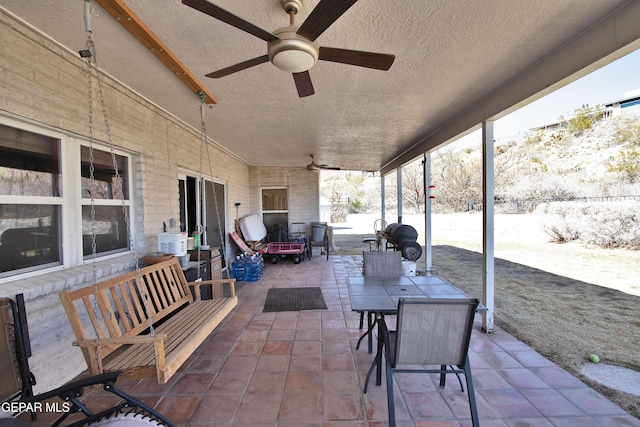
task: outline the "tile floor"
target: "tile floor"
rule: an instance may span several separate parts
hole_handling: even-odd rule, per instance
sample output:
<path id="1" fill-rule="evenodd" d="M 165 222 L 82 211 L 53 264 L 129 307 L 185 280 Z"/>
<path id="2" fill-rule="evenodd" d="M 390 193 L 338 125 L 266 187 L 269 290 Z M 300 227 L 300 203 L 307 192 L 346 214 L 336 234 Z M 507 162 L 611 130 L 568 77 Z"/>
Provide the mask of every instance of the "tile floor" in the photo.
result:
<path id="1" fill-rule="evenodd" d="M 328 261 L 323 256 L 295 265 L 287 259 L 276 265 L 266 265 L 263 277 L 257 282 L 244 283 L 238 291 L 239 306 L 166 385 L 159 385 L 153 380 L 119 380 L 116 385 L 156 408 L 179 426 L 290 427 L 387 426 L 386 388 L 372 383 L 367 394 L 362 394 L 363 380 L 374 357 L 363 348 L 355 350 L 355 344 L 362 331 L 358 330 L 359 315 L 350 309 L 345 277 L 360 274 L 359 257 L 331 256 Z M 481 425 L 485 427 L 567 427 L 640 426 L 640 421 L 502 330 L 489 334 L 481 333 L 479 320 L 472 336 L 470 356 Z M 437 376 L 426 374 L 396 374 L 396 409 L 399 427 L 471 427 L 467 396 L 458 389 L 457 381 L 450 379 L 444 389 L 437 387 Z M 273 287 L 298 287 L 320 286 L 329 309 L 313 311 L 262 313 L 268 288 Z"/>

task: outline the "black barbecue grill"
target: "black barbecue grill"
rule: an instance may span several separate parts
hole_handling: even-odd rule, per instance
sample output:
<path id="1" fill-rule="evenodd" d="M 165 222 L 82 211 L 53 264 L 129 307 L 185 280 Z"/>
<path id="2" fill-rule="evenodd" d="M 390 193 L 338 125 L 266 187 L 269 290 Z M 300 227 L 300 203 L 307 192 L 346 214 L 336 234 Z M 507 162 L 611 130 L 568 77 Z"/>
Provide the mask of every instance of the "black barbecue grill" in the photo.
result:
<path id="1" fill-rule="evenodd" d="M 422 248 L 417 242 L 418 233 L 412 226 L 399 223 L 392 223 L 383 231 L 383 236 L 387 241 L 387 245 L 391 245 L 395 250 L 399 250 L 404 258 L 410 261 L 415 261 L 421 257 L 422 253 Z"/>

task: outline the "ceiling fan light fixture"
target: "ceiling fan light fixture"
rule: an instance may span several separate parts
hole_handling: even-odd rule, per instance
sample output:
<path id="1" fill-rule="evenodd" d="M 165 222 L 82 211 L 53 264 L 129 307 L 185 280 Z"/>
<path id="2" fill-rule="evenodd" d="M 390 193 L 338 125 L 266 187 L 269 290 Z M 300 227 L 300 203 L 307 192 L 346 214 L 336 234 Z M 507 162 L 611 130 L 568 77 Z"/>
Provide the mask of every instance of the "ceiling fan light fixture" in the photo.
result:
<path id="1" fill-rule="evenodd" d="M 293 26 L 289 26 L 275 31 L 274 34 L 280 39 L 268 43 L 268 52 L 269 60 L 278 68 L 284 71 L 295 73 L 299 73 L 309 70 L 318 61 L 319 49 L 317 44 L 301 37 L 296 34 L 297 27 Z"/>

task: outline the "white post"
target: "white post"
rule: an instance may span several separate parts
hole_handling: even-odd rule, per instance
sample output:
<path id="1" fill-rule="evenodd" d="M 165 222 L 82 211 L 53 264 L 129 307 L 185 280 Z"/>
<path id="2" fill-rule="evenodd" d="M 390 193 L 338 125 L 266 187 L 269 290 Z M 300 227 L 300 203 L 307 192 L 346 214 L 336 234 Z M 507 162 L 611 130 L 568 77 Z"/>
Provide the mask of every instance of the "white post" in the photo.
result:
<path id="1" fill-rule="evenodd" d="M 398 218 L 397 222 L 399 223 L 403 223 L 402 218 L 403 214 L 402 203 L 402 167 L 398 167 L 397 170 L 397 202 Z"/>
<path id="2" fill-rule="evenodd" d="M 431 180 L 431 162 L 430 153 L 424 153 L 423 162 L 423 183 L 425 199 L 425 270 L 426 274 L 430 275 L 432 268 L 432 215 Z"/>
<path id="3" fill-rule="evenodd" d="M 385 220 L 385 179 L 384 175 L 381 174 L 380 178 L 381 192 L 381 219 Z"/>
<path id="4" fill-rule="evenodd" d="M 483 279 L 483 283 L 482 302 L 488 310 L 482 312 L 483 320 L 483 330 L 486 332 L 493 332 L 494 328 L 494 296 L 495 280 L 494 231 L 494 183 L 494 142 L 493 121 L 485 121 L 482 125 L 483 149 Z"/>

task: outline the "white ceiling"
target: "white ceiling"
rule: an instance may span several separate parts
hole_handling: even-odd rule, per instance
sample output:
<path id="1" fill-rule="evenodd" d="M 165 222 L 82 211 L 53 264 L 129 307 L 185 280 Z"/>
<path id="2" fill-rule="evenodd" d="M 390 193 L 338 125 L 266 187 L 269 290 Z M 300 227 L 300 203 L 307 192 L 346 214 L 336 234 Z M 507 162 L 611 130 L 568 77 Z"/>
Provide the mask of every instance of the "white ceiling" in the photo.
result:
<path id="1" fill-rule="evenodd" d="M 310 162 L 309 154 L 314 153 L 318 162 L 353 170 L 386 170 L 471 129 L 483 120 L 495 118 L 640 47 L 640 0 L 617 0 L 360 0 L 316 40 L 322 46 L 396 54 L 395 64 L 387 72 L 322 61 L 309 70 L 316 94 L 305 98 L 299 98 L 291 75 L 267 63 L 218 79 L 206 78 L 205 74 L 267 53 L 264 41 L 182 4 L 179 0 L 123 0 L 217 99 L 218 104 L 208 108 L 205 116 L 208 136 L 252 165 L 303 166 Z M 131 88 L 200 130 L 200 99 L 187 88 L 113 18 L 96 4 L 93 31 L 99 67 Z M 85 46 L 83 0 L 0 0 L 0 6 L 76 53 Z M 269 32 L 287 25 L 289 19 L 280 6 L 280 0 L 210 0 L 217 5 Z M 306 0 L 295 21 L 300 25 L 320 0 Z"/>

